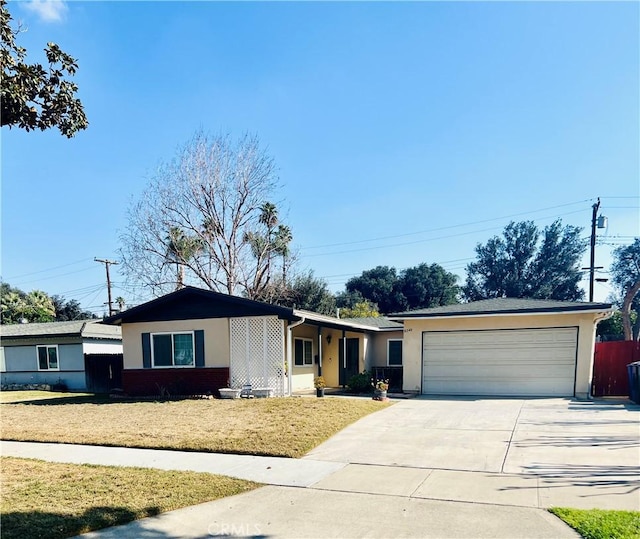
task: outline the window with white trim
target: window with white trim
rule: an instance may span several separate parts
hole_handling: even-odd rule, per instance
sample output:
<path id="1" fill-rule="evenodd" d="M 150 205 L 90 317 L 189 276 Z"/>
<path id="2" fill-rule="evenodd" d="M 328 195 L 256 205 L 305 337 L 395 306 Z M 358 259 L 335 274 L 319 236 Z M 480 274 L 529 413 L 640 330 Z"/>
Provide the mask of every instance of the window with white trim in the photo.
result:
<path id="1" fill-rule="evenodd" d="M 402 339 L 388 339 L 387 344 L 387 366 L 402 366 L 402 347 L 403 343 Z"/>
<path id="2" fill-rule="evenodd" d="M 294 366 L 308 366 L 313 365 L 313 341 L 310 339 L 296 338 L 294 344 Z"/>
<path id="3" fill-rule="evenodd" d="M 194 332 L 182 332 L 180 333 L 157 333 L 151 334 L 151 354 L 153 367 L 194 367 Z"/>
<path id="4" fill-rule="evenodd" d="M 36 346 L 38 366 L 38 370 L 59 370 L 59 362 L 58 345 L 38 345 Z"/>

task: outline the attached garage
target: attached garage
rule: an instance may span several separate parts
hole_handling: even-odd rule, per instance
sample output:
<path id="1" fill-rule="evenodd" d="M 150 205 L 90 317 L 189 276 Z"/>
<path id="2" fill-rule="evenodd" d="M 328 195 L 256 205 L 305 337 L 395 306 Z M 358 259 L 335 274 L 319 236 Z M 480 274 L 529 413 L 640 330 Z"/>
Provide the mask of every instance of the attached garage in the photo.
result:
<path id="1" fill-rule="evenodd" d="M 570 396 L 574 395 L 578 328 L 566 328 L 457 331 L 423 333 L 423 354 L 422 393 L 438 395 Z"/>
<path id="2" fill-rule="evenodd" d="M 613 312 L 610 304 L 507 298 L 498 298 L 389 315 L 392 320 L 402 321 L 404 326 L 403 349 L 404 362 L 403 391 L 435 395 L 532 396 L 554 396 L 587 398 L 590 394 L 596 325 L 599 320 L 609 317 Z"/>

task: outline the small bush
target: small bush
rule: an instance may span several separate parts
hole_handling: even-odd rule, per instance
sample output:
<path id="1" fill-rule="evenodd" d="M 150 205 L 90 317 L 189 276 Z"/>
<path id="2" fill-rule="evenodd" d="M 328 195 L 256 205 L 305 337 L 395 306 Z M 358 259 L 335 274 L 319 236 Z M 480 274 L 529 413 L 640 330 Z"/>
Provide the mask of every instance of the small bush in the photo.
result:
<path id="1" fill-rule="evenodd" d="M 347 385 L 352 393 L 367 393 L 372 391 L 371 380 L 371 375 L 368 371 L 364 371 L 361 373 L 353 376 L 348 380 Z"/>

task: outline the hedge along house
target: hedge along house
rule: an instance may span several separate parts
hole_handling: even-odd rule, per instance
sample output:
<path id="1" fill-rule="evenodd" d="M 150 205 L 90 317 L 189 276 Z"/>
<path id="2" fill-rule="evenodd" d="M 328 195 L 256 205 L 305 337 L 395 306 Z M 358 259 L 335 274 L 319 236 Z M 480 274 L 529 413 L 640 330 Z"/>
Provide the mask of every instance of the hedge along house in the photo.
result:
<path id="1" fill-rule="evenodd" d="M 97 320 L 86 320 L 44 323 L 34 323 L 7 325 L 1 326 L 0 345 L 0 377 L 2 386 L 13 385 L 48 384 L 64 383 L 68 389 L 82 391 L 105 392 L 120 385 L 120 376 L 122 369 L 122 342 L 120 328 L 106 325 Z"/>
<path id="2" fill-rule="evenodd" d="M 398 323 L 373 324 L 357 320 L 343 320 L 306 311 L 279 306 L 192 287 L 186 287 L 108 318 L 105 323 L 121 325 L 124 351 L 123 390 L 129 395 L 155 395 L 166 391 L 171 394 L 207 394 L 227 386 L 237 388 L 249 383 L 254 388 L 269 388 L 274 396 L 284 396 L 296 391 L 313 389 L 315 376 L 322 375 L 330 388 L 345 385 L 351 376 L 377 364 L 383 365 L 387 357 L 374 357 L 379 350 L 383 350 L 383 335 L 401 335 Z"/>
<path id="3" fill-rule="evenodd" d="M 500 298 L 394 314 L 390 318 L 404 323 L 404 362 L 403 383 L 404 391 L 437 395 L 541 396 L 589 398 L 592 379 L 596 322 L 612 315 L 611 304 L 504 298 Z"/>

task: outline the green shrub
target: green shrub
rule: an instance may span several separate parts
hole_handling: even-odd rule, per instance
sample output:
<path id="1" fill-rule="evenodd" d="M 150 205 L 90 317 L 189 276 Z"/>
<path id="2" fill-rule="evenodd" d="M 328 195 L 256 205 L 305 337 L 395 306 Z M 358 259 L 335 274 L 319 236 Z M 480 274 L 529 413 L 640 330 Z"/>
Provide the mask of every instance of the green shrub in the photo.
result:
<path id="1" fill-rule="evenodd" d="M 352 393 L 366 393 L 372 391 L 371 380 L 371 375 L 368 371 L 364 371 L 361 373 L 353 376 L 348 380 L 347 385 Z"/>

